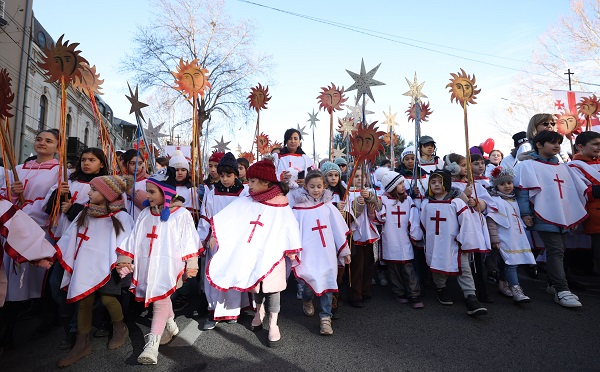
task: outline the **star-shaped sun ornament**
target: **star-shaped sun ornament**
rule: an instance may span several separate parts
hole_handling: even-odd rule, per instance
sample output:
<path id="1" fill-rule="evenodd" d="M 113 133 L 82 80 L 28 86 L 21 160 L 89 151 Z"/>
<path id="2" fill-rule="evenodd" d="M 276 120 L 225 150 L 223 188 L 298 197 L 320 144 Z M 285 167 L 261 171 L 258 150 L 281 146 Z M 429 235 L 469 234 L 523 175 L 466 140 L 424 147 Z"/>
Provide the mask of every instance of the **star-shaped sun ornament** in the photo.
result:
<path id="1" fill-rule="evenodd" d="M 431 110 L 429 106 L 429 102 L 427 103 L 418 103 L 419 107 L 419 117 L 421 122 L 427 122 L 429 118 L 429 115 L 431 115 L 433 111 Z M 408 121 L 415 121 L 417 116 L 416 109 L 414 102 L 409 105 L 409 106 L 408 110 L 404 111 L 406 112 L 408 117 Z"/>
<path id="2" fill-rule="evenodd" d="M 216 152 L 222 152 L 224 153 L 230 150 L 228 146 L 228 144 L 232 141 L 226 142 L 224 141 L 222 136 L 220 141 L 215 140 L 216 144 L 210 148 L 216 149 Z M 241 146 L 240 148 L 238 144 L 238 147 L 241 151 Z"/>
<path id="3" fill-rule="evenodd" d="M 409 86 L 409 91 L 408 91 L 402 94 L 405 96 L 410 96 L 411 98 L 411 102 L 420 101 L 421 97 L 425 98 L 429 98 L 427 96 L 422 93 L 422 89 L 425 83 L 425 82 L 419 84 L 417 80 L 417 75 L 415 71 L 414 75 L 414 79 L 412 85 L 411 82 L 407 79 L 409 78 L 405 78 Z"/>
<path id="4" fill-rule="evenodd" d="M 461 68 L 459 73 L 451 73 L 452 77 L 446 87 L 450 89 L 451 97 L 451 102 L 455 101 L 463 107 L 469 104 L 475 104 L 476 95 L 480 93 L 482 89 L 477 89 L 475 74 L 472 78 Z"/>
<path id="5" fill-rule="evenodd" d="M 297 125 L 297 129 L 300 133 L 301 137 L 307 136 L 309 134 L 304 131 L 306 127 L 307 126 L 300 127 L 299 122 Z"/>
<path id="6" fill-rule="evenodd" d="M 15 95 L 12 91 L 11 86 L 11 79 L 6 69 L 3 67 L 0 71 L 0 118 L 6 118 L 14 116 L 9 112 L 11 109 L 11 104 L 14 99 Z"/>
<path id="7" fill-rule="evenodd" d="M 80 72 L 80 76 L 76 76 L 72 84 L 74 89 L 76 89 L 80 91 L 90 98 L 89 96 L 91 92 L 95 94 L 101 95 L 104 93 L 100 92 L 101 87 L 100 86 L 104 81 L 96 71 L 96 65 L 90 67 L 88 63 L 82 62 L 79 66 Z"/>
<path id="8" fill-rule="evenodd" d="M 129 114 L 135 113 L 136 116 L 140 118 L 145 122 L 145 120 L 141 111 L 141 109 L 148 106 L 148 105 L 140 101 L 139 102 L 138 93 L 138 86 L 136 85 L 135 93 L 134 94 L 128 82 L 128 85 L 130 96 L 125 95 L 130 102 L 131 104 L 130 112 Z"/>
<path id="9" fill-rule="evenodd" d="M 347 99 L 344 95 L 344 87 L 338 87 L 333 83 L 331 83 L 331 86 L 323 87 L 321 92 L 317 98 L 320 104 L 320 109 L 323 109 L 331 114 L 333 111 L 337 111 L 342 109 L 342 105 Z"/>
<path id="10" fill-rule="evenodd" d="M 181 91 L 184 96 L 188 101 L 196 98 L 198 94 L 202 97 L 204 97 L 206 91 L 212 87 L 208 79 L 208 70 L 204 68 L 199 64 L 199 60 L 195 59 L 189 62 L 180 58 L 180 62 L 178 66 L 176 66 L 176 71 L 171 73 L 175 79 L 175 89 Z"/>
<path id="11" fill-rule="evenodd" d="M 391 107 L 390 105 L 389 109 L 389 113 L 385 113 L 384 111 L 384 115 L 386 119 L 383 123 L 388 126 L 387 127 L 388 132 L 394 128 L 398 124 L 395 120 L 397 113 L 392 114 Z"/>
<path id="12" fill-rule="evenodd" d="M 345 152 L 344 154 L 345 149 L 340 147 L 339 143 L 333 151 L 334 159 L 341 158 L 345 156 Z"/>
<path id="13" fill-rule="evenodd" d="M 365 67 L 364 63 L 364 59 L 361 59 L 361 70 L 360 74 L 357 74 L 348 70 L 346 70 L 351 77 L 353 78 L 354 82 L 346 91 L 357 89 L 357 93 L 356 104 L 363 94 L 367 94 L 369 98 L 375 102 L 374 98 L 371 91 L 370 87 L 373 86 L 385 85 L 386 84 L 379 81 L 373 79 L 374 76 L 381 64 L 381 63 L 367 73 Z"/>
<path id="14" fill-rule="evenodd" d="M 268 102 L 271 98 L 268 92 L 268 86 L 262 86 L 259 82 L 258 86 L 251 88 L 251 92 L 247 99 L 248 99 L 250 108 L 256 110 L 257 112 L 261 110 L 266 108 Z"/>
<path id="15" fill-rule="evenodd" d="M 319 112 L 315 113 L 314 108 L 312 114 L 311 113 L 307 113 L 309 114 L 309 120 L 306 121 L 310 122 L 310 126 L 311 128 L 315 128 L 316 126 L 316 122 L 321 120 L 317 119 L 318 113 Z"/>
<path id="16" fill-rule="evenodd" d="M 160 132 L 165 123 L 164 122 L 155 127 L 153 127 L 151 120 L 150 118 L 148 121 L 148 127 L 145 131 L 146 139 L 154 145 L 155 145 L 161 148 L 159 139 L 164 137 L 168 137 L 169 135 L 168 134 L 164 134 Z"/>
<path id="17" fill-rule="evenodd" d="M 80 77 L 79 65 L 83 62 L 87 63 L 87 60 L 80 55 L 81 51 L 75 49 L 79 46 L 79 43 L 69 43 L 68 40 L 63 43 L 64 34 L 57 40 L 56 44 L 48 48 L 44 48 L 44 55 L 39 66 L 46 71 L 47 78 L 46 82 L 51 83 L 64 79 L 67 84 L 71 82 L 76 77 Z"/>
<path id="18" fill-rule="evenodd" d="M 339 126 L 337 130 L 342 136 L 345 139 L 350 135 L 356 130 L 355 122 L 354 121 L 350 115 L 348 115 L 342 119 L 338 119 Z"/>

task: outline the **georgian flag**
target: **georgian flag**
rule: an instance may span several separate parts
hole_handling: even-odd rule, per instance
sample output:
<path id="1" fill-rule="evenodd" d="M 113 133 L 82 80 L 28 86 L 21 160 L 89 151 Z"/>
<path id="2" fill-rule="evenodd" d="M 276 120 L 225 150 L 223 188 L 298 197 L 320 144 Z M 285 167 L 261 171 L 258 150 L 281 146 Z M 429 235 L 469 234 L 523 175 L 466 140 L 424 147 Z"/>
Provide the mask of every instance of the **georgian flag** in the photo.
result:
<path id="1" fill-rule="evenodd" d="M 570 91 L 562 90 L 552 90 L 554 105 L 554 109 L 560 113 L 569 112 L 574 114 L 578 113 L 577 106 L 576 106 L 581 100 L 583 98 L 592 96 L 595 93 L 589 92 Z M 596 118 L 592 118 L 592 130 L 600 132 L 600 121 Z M 581 119 L 585 119 L 579 115 L 578 115 Z"/>

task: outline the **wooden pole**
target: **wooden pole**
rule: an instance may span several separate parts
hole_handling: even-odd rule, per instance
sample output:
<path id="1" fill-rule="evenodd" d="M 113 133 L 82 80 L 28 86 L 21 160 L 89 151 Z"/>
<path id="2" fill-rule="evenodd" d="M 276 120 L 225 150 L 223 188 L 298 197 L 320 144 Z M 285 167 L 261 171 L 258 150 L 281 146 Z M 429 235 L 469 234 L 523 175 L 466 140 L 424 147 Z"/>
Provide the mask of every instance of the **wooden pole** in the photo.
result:
<path id="1" fill-rule="evenodd" d="M 465 132 L 466 159 L 467 161 L 467 180 L 469 184 L 473 184 L 473 176 L 471 166 L 471 161 L 469 141 L 468 127 L 467 106 L 466 102 L 463 102 L 463 112 Z"/>
<path id="2" fill-rule="evenodd" d="M 329 153 L 329 157 L 330 161 L 331 161 L 335 160 L 333 158 L 334 151 L 333 150 L 334 143 L 333 138 L 333 110 L 331 110 L 330 113 L 330 140 Z"/>

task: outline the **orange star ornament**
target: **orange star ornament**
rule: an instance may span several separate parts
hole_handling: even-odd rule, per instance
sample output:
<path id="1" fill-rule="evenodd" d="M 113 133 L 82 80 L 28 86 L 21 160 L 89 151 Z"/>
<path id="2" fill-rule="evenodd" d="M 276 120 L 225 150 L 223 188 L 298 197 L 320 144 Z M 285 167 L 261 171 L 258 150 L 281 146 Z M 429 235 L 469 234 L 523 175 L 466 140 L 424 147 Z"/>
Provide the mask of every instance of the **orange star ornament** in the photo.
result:
<path id="1" fill-rule="evenodd" d="M 195 59 L 190 62 L 180 59 L 180 63 L 176 68 L 177 72 L 171 72 L 175 79 L 176 86 L 175 89 L 180 90 L 188 100 L 195 99 L 199 93 L 200 97 L 204 97 L 206 91 L 212 87 L 208 79 L 208 70 L 199 65 L 199 60 Z"/>
<path id="2" fill-rule="evenodd" d="M 476 95 L 480 93 L 482 89 L 477 89 L 475 74 L 471 79 L 471 76 L 465 73 L 465 71 L 461 68 L 459 73 L 451 73 L 452 77 L 446 87 L 450 89 L 451 97 L 451 102 L 454 100 L 462 106 L 470 104 L 475 104 Z"/>
<path id="3" fill-rule="evenodd" d="M 333 111 L 337 111 L 342 109 L 342 104 L 348 100 L 344 95 L 344 87 L 336 87 L 335 84 L 331 83 L 331 86 L 321 87 L 322 91 L 317 98 L 319 100 L 320 108 L 326 111 L 331 114 Z"/>
<path id="4" fill-rule="evenodd" d="M 44 49 L 44 56 L 39 66 L 46 71 L 47 78 L 46 82 L 51 83 L 58 81 L 64 78 L 66 82 L 72 82 L 76 77 L 81 78 L 81 71 L 78 66 L 82 63 L 88 63 L 88 61 L 80 55 L 81 51 L 75 49 L 80 43 L 71 43 L 70 45 L 68 40 L 63 43 L 64 33 L 58 40 L 54 46 Z"/>
<path id="5" fill-rule="evenodd" d="M 256 87 L 252 87 L 250 95 L 247 97 L 249 101 L 249 106 L 257 111 L 268 108 L 266 106 L 271 97 L 268 94 L 268 86 L 263 87 L 260 83 Z"/>
<path id="6" fill-rule="evenodd" d="M 368 125 L 359 124 L 357 127 L 355 132 L 350 136 L 351 146 L 351 150 L 350 155 L 358 159 L 357 161 L 367 160 L 373 163 L 380 152 L 385 151 L 381 139 L 386 133 L 377 129 L 379 128 L 375 127 L 376 121 Z"/>

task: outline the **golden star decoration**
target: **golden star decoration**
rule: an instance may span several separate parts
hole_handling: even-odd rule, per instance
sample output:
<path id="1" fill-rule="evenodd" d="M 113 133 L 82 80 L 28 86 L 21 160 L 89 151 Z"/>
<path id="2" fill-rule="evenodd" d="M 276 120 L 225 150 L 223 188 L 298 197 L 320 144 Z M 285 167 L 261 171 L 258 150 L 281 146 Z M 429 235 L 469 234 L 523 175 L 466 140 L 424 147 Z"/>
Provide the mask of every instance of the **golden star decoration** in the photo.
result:
<path id="1" fill-rule="evenodd" d="M 405 96 L 410 96 L 413 103 L 416 100 L 420 101 L 421 97 L 425 98 L 429 98 L 427 96 L 422 93 L 422 89 L 425 83 L 425 82 L 419 84 L 417 80 L 417 75 L 415 71 L 414 75 L 414 79 L 412 85 L 411 82 L 407 79 L 409 78 L 405 78 L 409 86 L 409 91 L 408 91 L 402 94 Z"/>
<path id="2" fill-rule="evenodd" d="M 345 157 L 344 156 L 344 150 L 346 149 L 341 148 L 339 144 L 338 144 L 334 150 L 333 152 L 334 156 L 334 159 L 339 158 Z"/>
<path id="3" fill-rule="evenodd" d="M 398 124 L 395 120 L 397 113 L 392 114 L 391 109 L 391 105 L 389 108 L 389 113 L 385 113 L 384 111 L 384 115 L 386 119 L 383 123 L 388 126 L 387 127 L 388 132 L 394 128 Z"/>

